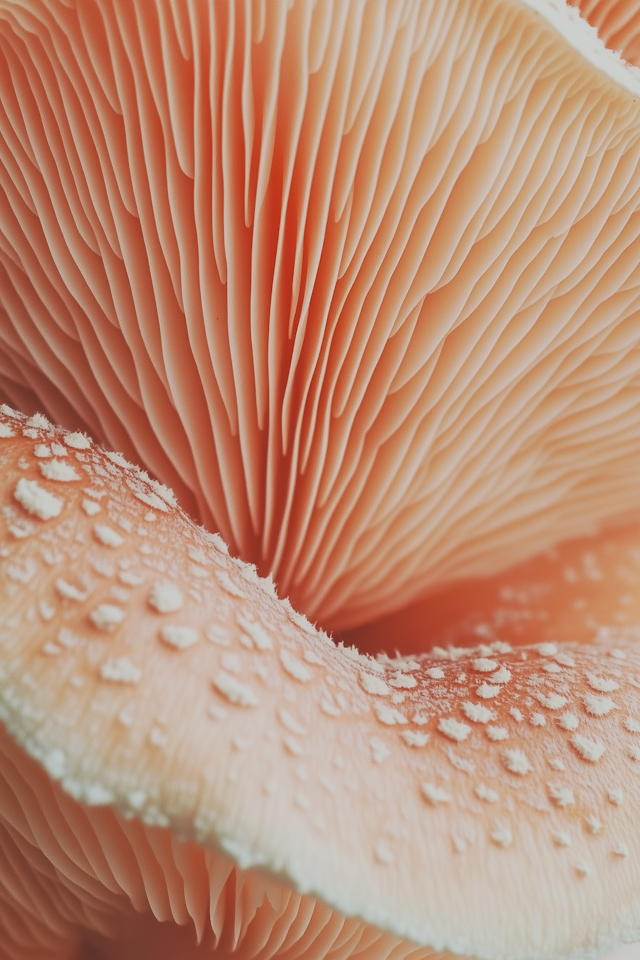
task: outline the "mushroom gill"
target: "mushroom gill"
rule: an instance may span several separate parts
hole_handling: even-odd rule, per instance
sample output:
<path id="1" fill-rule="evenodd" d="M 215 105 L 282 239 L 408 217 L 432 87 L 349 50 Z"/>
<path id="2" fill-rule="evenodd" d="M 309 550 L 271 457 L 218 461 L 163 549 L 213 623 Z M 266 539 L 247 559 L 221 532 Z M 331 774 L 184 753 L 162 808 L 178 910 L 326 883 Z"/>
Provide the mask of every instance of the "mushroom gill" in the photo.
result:
<path id="1" fill-rule="evenodd" d="M 627 62 L 636 66 L 640 66 L 640 18 L 633 4 L 626 3 L 622 0 L 567 0 L 570 4 L 578 9 L 580 13 L 596 30 L 600 38 L 608 48 L 618 53 Z"/>
<path id="2" fill-rule="evenodd" d="M 281 593 L 322 625 L 341 630 L 396 610 L 445 582 L 503 568 L 559 540 L 593 531 L 605 520 L 623 520 L 638 508 L 638 189 L 639 75 L 606 49 L 586 23 L 552 3 L 427 1 L 218 4 L 86 0 L 81 3 L 1 1 L 2 315 L 0 361 L 5 392 L 32 390 L 56 422 L 86 429 L 172 486 L 189 512 L 222 535 L 234 553 L 272 574 Z"/>
<path id="3" fill-rule="evenodd" d="M 402 958 L 447 949 L 483 957 L 548 958 L 640 937 L 637 897 L 638 638 L 622 598 L 618 556 L 635 586 L 640 446 L 638 351 L 640 75 L 632 63 L 638 21 L 615 4 L 582 4 L 603 39 L 576 13 L 554 0 L 435 0 L 208 3 L 185 0 L 0 0 L 0 392 L 10 404 L 0 414 L 0 636 L 1 741 L 0 923 L 9 957 L 71 956 L 82 945 L 106 956 L 217 954 Z M 356 630 L 361 651 L 414 647 L 416 658 L 372 658 L 332 644 L 292 607 L 326 628 Z M 589 554 L 603 574 L 601 595 L 572 597 L 557 582 Z M 184 510 L 223 540 L 194 525 L 160 486 L 85 434 L 170 484 Z M 175 924 L 164 945 L 148 914 Z M 555 554 L 531 556 L 577 536 Z M 448 642 L 481 644 L 460 652 Z"/>

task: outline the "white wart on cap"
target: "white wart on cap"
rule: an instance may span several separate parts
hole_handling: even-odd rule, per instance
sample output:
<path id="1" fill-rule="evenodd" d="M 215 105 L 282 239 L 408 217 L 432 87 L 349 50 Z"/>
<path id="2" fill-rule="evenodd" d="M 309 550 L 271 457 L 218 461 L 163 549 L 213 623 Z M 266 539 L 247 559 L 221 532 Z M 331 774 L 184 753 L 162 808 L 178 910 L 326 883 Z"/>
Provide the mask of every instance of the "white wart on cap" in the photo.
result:
<path id="1" fill-rule="evenodd" d="M 229 557 L 221 540 L 192 524 L 163 491 L 134 469 L 115 463 L 95 446 L 69 455 L 81 480 L 43 480 L 33 446 L 66 439 L 62 430 L 42 426 L 35 437 L 23 436 L 26 419 L 0 412 L 3 516 L 0 528 L 0 715 L 12 737 L 2 736 L 1 842 L 17 856 L 32 901 L 23 924 L 44 943 L 117 941 L 133 922 L 131 910 L 194 926 L 198 934 L 249 957 L 257 930 L 239 892 L 271 905 L 261 937 L 286 954 L 279 919 L 293 932 L 292 917 L 307 930 L 309 957 L 323 940 L 307 916 L 317 915 L 396 956 L 428 957 L 431 948 L 485 957 L 553 957 L 640 936 L 640 843 L 638 839 L 640 747 L 640 653 L 637 643 L 585 645 L 515 649 L 498 642 L 480 648 L 378 662 L 336 645 L 299 615 L 247 566 Z M 22 478 L 61 500 L 60 515 L 44 519 L 14 496 Z M 44 887 L 68 905 L 59 920 L 46 913 L 37 870 L 43 861 L 56 867 Z M 173 585 L 184 601 L 163 611 L 149 602 L 158 583 Z M 116 548 L 93 537 L 96 517 L 123 533 Z M 492 661 L 503 676 L 489 702 L 477 690 L 494 676 L 477 668 Z M 92 615 L 105 604 L 122 610 L 122 619 L 104 631 Z M 0 908 L 5 919 L 26 912 L 21 902 L 5 898 Z M 598 715 L 588 708 L 591 696 L 610 697 L 612 708 Z M 151 511 L 145 500 L 158 495 L 167 509 Z M 82 509 L 87 496 L 101 506 L 97 515 Z M 560 672 L 543 669 L 552 660 Z"/>

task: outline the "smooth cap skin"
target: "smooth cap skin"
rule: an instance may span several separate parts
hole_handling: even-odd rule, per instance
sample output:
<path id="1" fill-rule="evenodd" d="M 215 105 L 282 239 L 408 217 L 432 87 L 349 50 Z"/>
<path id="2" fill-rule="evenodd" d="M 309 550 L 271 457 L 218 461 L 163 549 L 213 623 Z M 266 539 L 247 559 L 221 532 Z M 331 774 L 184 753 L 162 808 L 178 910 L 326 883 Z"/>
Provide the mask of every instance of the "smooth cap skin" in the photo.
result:
<path id="1" fill-rule="evenodd" d="M 114 454 L 105 453 L 80 434 L 66 434 L 40 417 L 28 418 L 0 410 L 1 493 L 0 572 L 1 717 L 16 742 L 42 766 L 20 758 L 10 739 L 3 737 L 2 843 L 11 853 L 0 909 L 15 942 L 54 923 L 49 948 L 79 935 L 89 942 L 128 929 L 132 909 L 193 926 L 246 958 L 286 953 L 284 930 L 300 924 L 311 939 L 304 956 L 333 956 L 347 914 L 354 943 L 370 944 L 371 956 L 422 956 L 416 944 L 486 958 L 545 958 L 567 956 L 640 936 L 640 843 L 636 828 L 640 811 L 640 650 L 636 641 L 558 646 L 548 643 L 516 650 L 499 641 L 473 649 L 441 650 L 418 658 L 377 661 L 336 645 L 301 617 L 246 565 L 229 557 L 220 539 L 197 527 L 172 502 L 172 495 Z M 40 916 L 33 906 L 52 887 L 64 910 Z M 261 934 L 248 922 L 266 896 L 270 905 Z M 245 889 L 253 907 L 229 899 L 233 885 Z M 328 941 L 314 931 L 315 902 L 324 919 Z M 289 889 L 305 895 L 292 907 Z"/>
<path id="2" fill-rule="evenodd" d="M 171 484 L 184 508 L 221 533 L 233 552 L 273 575 L 283 595 L 325 625 L 343 629 L 391 612 L 447 581 L 498 570 L 551 544 L 637 512 L 640 459 L 638 332 L 640 104 L 638 73 L 604 45 L 576 11 L 555 0 L 430 0 L 256 4 L 113 0 L 0 0 L 1 277 L 0 372 L 2 388 L 20 404 L 30 388 L 57 422 L 86 425 L 93 435 Z"/>

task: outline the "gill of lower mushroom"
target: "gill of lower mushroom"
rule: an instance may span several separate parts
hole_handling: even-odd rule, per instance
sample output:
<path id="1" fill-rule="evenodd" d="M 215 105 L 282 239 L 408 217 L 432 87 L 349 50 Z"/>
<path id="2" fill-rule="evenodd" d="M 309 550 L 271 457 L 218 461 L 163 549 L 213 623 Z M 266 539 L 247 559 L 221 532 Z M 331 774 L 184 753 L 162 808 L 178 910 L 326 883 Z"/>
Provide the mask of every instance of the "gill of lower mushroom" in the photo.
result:
<path id="1" fill-rule="evenodd" d="M 3 388 L 26 406 L 36 394 L 55 420 L 89 427 L 94 436 L 140 460 L 173 486 L 189 511 L 223 532 L 233 550 L 274 572 L 280 589 L 314 618 L 343 628 L 392 611 L 443 582 L 499 568 L 559 538 L 585 533 L 606 519 L 623 519 L 637 508 L 636 283 L 637 258 L 635 73 L 606 54 L 581 23 L 566 21 L 553 4 L 389 4 L 342 4 L 252 7 L 149 4 L 42 5 L 1 3 L 3 51 Z"/>

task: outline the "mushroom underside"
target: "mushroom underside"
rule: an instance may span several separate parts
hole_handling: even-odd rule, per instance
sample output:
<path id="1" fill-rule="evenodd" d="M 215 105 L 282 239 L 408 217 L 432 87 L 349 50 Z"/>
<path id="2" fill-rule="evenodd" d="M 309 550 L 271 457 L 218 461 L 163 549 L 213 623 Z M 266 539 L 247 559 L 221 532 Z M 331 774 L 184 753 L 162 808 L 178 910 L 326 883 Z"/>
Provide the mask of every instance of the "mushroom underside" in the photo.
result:
<path id="1" fill-rule="evenodd" d="M 638 938 L 640 720 L 638 279 L 640 130 L 637 15 L 615 0 L 575 2 L 602 36 L 552 1 L 256 4 L 134 3 L 0 1 L 0 397 L 31 416 L 0 408 L 0 906 L 1 960 L 146 960 L 146 956 L 401 960 L 451 951 L 491 960 L 550 960 Z M 172 491 L 96 441 L 148 467 Z M 333 644 L 321 627 L 338 628 L 344 643 Z"/>
<path id="2" fill-rule="evenodd" d="M 221 533 L 233 552 L 274 577 L 282 594 L 328 629 L 346 629 L 402 608 L 443 583 L 502 569 L 552 544 L 637 513 L 638 435 L 638 152 L 640 148 L 639 75 L 598 41 L 584 21 L 552 2 L 308 3 L 253 5 L 149 2 L 144 8 L 118 0 L 63 4 L 1 2 L 1 107 L 0 386 L 18 407 L 35 394 L 53 420 L 89 433 L 170 484 L 189 513 Z M 629 45 L 638 17 L 625 25 Z"/>
<path id="3" fill-rule="evenodd" d="M 420 949 L 353 918 L 347 918 L 313 896 L 298 893 L 275 877 L 241 869 L 223 849 L 208 849 L 191 841 L 181 841 L 165 827 L 146 825 L 136 818 L 126 819 L 107 807 L 82 804 L 72 798 L 2 730 L 0 747 L 3 811 L 0 827 L 0 927 L 3 933 L 0 957 L 4 959 L 56 957 L 83 960 L 145 960 L 152 957 L 179 957 L 184 960 L 218 957 L 266 958 L 271 956 L 339 958 L 357 956 L 397 960 L 435 956 L 431 949 Z"/>

